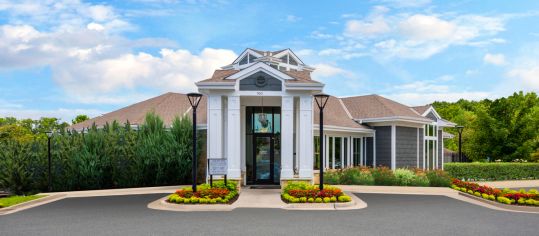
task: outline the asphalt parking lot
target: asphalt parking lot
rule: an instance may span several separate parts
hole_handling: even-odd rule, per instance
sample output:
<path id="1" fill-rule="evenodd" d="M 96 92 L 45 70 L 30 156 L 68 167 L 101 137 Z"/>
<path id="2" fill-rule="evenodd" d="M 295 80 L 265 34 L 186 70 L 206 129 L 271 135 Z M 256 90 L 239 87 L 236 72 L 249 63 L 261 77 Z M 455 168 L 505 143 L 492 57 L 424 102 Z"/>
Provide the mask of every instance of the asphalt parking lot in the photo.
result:
<path id="1" fill-rule="evenodd" d="M 160 194 L 78 198 L 68 198 L 27 210 L 0 217 L 0 235 L 185 235 L 360 235 L 539 235 L 539 214 L 532 214 L 498 211 L 456 200 L 443 196 L 376 194 L 357 194 L 369 205 L 365 209 L 346 211 L 290 211 L 278 209 L 239 209 L 229 212 L 173 212 L 148 209 L 146 204 L 166 195 Z"/>

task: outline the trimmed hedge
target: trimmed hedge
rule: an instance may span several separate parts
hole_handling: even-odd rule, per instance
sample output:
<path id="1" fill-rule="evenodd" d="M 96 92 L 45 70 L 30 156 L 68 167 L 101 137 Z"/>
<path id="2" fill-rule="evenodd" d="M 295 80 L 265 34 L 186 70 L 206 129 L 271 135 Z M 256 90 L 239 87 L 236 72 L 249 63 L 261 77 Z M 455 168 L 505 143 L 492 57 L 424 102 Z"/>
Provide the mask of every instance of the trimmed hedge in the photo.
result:
<path id="1" fill-rule="evenodd" d="M 539 163 L 445 163 L 443 169 L 453 177 L 458 179 L 471 180 L 508 180 L 531 179 L 539 179 Z"/>

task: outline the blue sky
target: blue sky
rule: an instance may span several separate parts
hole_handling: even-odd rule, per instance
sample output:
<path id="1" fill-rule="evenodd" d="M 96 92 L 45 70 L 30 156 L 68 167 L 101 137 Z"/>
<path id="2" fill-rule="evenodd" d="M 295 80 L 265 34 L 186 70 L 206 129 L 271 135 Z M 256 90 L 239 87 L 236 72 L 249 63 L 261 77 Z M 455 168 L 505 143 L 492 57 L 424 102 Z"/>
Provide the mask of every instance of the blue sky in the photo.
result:
<path id="1" fill-rule="evenodd" d="M 20 118 L 59 117 L 68 122 L 78 114 L 99 115 L 166 92 L 189 92 L 195 89 L 193 82 L 209 77 L 214 69 L 229 63 L 247 47 L 265 50 L 292 49 L 304 62 L 317 68 L 312 76 L 326 84 L 325 92 L 337 96 L 380 94 L 409 105 L 422 105 L 436 100 L 455 101 L 461 98 L 473 100 L 506 96 L 516 91 L 539 91 L 539 1 L 450 1 L 415 0 L 402 2 L 390 0 L 354 1 L 185 1 L 163 0 L 101 1 L 0 1 L 0 116 L 15 116 Z"/>

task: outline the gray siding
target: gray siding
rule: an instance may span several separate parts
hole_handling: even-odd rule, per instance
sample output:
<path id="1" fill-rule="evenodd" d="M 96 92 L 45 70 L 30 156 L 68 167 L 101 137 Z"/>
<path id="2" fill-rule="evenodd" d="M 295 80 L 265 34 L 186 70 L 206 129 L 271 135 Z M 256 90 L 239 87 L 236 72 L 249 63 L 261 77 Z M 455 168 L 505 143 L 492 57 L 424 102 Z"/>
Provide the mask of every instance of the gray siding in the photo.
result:
<path id="1" fill-rule="evenodd" d="M 424 135 L 424 130 L 425 129 L 421 128 L 419 130 L 419 149 L 420 153 L 419 158 L 419 168 L 423 168 L 423 164 L 424 152 L 424 139 L 423 141 Z"/>
<path id="2" fill-rule="evenodd" d="M 437 121 L 437 119 L 435 115 L 434 116 L 433 112 L 429 112 L 426 116 L 426 118 L 428 118 L 434 121 Z"/>
<path id="3" fill-rule="evenodd" d="M 443 139 L 442 134 L 443 136 L 443 131 L 441 130 L 439 130 L 438 135 L 438 168 L 441 169 L 443 164 L 443 147 L 442 143 Z"/>
<path id="4" fill-rule="evenodd" d="M 240 81 L 240 90 L 243 91 L 282 91 L 282 83 L 280 80 L 273 77 L 263 72 L 258 72 Z"/>
<path id="5" fill-rule="evenodd" d="M 364 147 L 366 150 L 366 161 L 365 165 L 370 166 L 372 167 L 373 165 L 373 139 L 372 137 L 368 137 L 364 139 L 365 143 L 364 142 Z"/>
<path id="6" fill-rule="evenodd" d="M 407 167 L 409 168 L 416 167 L 417 163 L 417 128 L 404 127 L 396 126 L 396 167 L 399 168 Z"/>
<path id="7" fill-rule="evenodd" d="M 378 127 L 373 127 L 376 131 L 376 165 L 378 166 L 382 165 L 383 166 L 391 167 L 391 126 L 380 126 Z"/>

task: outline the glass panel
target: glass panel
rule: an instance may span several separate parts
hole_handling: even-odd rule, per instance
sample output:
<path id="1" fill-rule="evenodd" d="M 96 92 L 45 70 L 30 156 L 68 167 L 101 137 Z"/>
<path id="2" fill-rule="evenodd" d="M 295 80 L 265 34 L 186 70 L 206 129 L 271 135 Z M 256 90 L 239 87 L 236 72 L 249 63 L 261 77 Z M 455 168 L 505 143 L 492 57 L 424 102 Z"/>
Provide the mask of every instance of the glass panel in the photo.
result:
<path id="1" fill-rule="evenodd" d="M 430 140 L 429 143 L 429 156 L 428 160 L 429 168 L 430 169 L 432 170 L 434 166 L 434 153 L 435 155 L 434 150 L 435 152 L 434 147 L 434 142 L 436 141 Z"/>
<path id="2" fill-rule="evenodd" d="M 274 138 L 274 163 L 273 161 L 274 166 L 273 171 L 274 169 L 273 176 L 273 182 L 275 183 L 279 183 L 280 181 L 280 172 L 281 168 L 280 164 L 281 164 L 280 145 L 280 135 L 275 135 Z"/>
<path id="3" fill-rule="evenodd" d="M 343 138 L 343 145 L 344 143 L 343 147 L 344 147 L 342 151 L 343 153 L 343 167 L 347 167 L 348 165 L 348 138 L 344 137 L 346 138 Z"/>
<path id="4" fill-rule="evenodd" d="M 280 118 L 281 118 L 279 113 L 277 113 L 277 110 L 274 114 L 274 125 L 273 130 L 274 128 L 273 132 L 274 134 L 279 135 L 281 131 L 280 122 Z"/>
<path id="5" fill-rule="evenodd" d="M 270 108 L 266 108 L 262 113 L 262 109 L 256 109 L 259 110 L 255 112 L 253 116 L 254 124 L 254 132 L 257 133 L 272 133 L 273 119 L 272 115 L 271 110 Z"/>
<path id="6" fill-rule="evenodd" d="M 242 65 L 247 64 L 248 63 L 248 59 L 247 55 L 245 56 L 240 60 L 239 64 Z"/>
<path id="7" fill-rule="evenodd" d="M 255 138 L 256 148 L 256 179 L 259 180 L 270 180 L 270 166 L 271 162 L 270 145 L 271 138 L 269 137 L 257 137 Z"/>
<path id="8" fill-rule="evenodd" d="M 335 169 L 343 168 L 342 167 L 342 159 L 341 154 L 342 150 L 341 146 L 342 138 L 340 137 L 335 137 Z"/>
<path id="9" fill-rule="evenodd" d="M 252 139 L 253 141 L 253 136 L 249 134 L 247 134 L 246 137 L 246 168 L 247 172 L 246 173 L 247 181 L 250 182 L 254 181 L 253 170 L 253 144 Z"/>
<path id="10" fill-rule="evenodd" d="M 320 137 L 318 136 L 314 136 L 313 147 L 314 145 L 314 152 L 313 150 L 314 156 L 314 168 L 315 170 L 319 170 L 320 168 L 319 169 L 320 163 L 319 165 L 320 157 Z"/>
<path id="11" fill-rule="evenodd" d="M 253 111 L 252 107 L 247 107 L 246 110 L 246 133 L 248 134 L 252 134 L 253 132 L 252 128 L 253 124 L 252 122 L 253 118 Z M 252 139 L 248 139 L 246 140 L 250 140 Z"/>
<path id="12" fill-rule="evenodd" d="M 361 147 L 360 145 L 361 139 L 357 138 L 353 138 L 353 165 L 356 166 L 360 166 L 360 161 L 361 155 L 360 157 L 361 151 Z"/>
<path id="13" fill-rule="evenodd" d="M 289 60 L 289 64 L 294 65 L 298 65 L 298 62 L 297 64 L 296 59 L 295 61 L 293 57 L 290 57 Z"/>
<path id="14" fill-rule="evenodd" d="M 329 169 L 333 168 L 333 145 L 334 137 L 328 137 L 329 140 L 327 150 L 328 150 L 328 154 L 327 156 L 328 160 L 328 164 L 327 168 Z"/>

